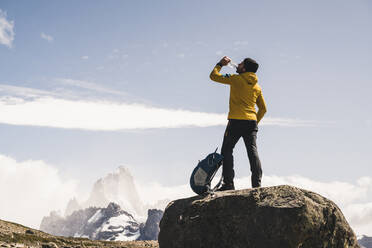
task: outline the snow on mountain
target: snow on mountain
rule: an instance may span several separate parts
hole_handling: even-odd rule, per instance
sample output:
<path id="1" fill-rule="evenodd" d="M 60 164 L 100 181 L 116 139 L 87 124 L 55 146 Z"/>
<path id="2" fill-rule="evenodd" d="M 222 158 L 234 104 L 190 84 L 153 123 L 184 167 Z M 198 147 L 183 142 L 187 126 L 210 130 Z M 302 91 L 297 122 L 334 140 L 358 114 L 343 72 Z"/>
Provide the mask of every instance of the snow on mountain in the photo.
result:
<path id="1" fill-rule="evenodd" d="M 160 209 L 164 210 L 170 200 L 161 200 L 153 204 L 148 204 L 144 205 L 139 195 L 133 178 L 128 169 L 122 166 L 120 166 L 113 172 L 106 175 L 95 182 L 89 195 L 86 199 L 80 202 L 76 197 L 72 198 L 67 204 L 64 216 L 56 211 L 52 211 L 49 216 L 44 217 L 39 229 L 54 235 L 76 237 L 85 237 L 90 239 L 128 241 L 138 239 L 145 240 L 157 238 L 158 232 L 158 223 L 162 215 L 162 211 L 158 212 L 154 209 Z"/>
<path id="2" fill-rule="evenodd" d="M 41 230 L 51 234 L 59 236 L 78 237 L 83 237 L 95 240 L 120 241 L 130 241 L 137 240 L 140 236 L 140 224 L 131 214 L 121 209 L 119 205 L 115 203 L 109 203 L 106 208 L 98 208 L 92 207 L 76 211 L 70 215 L 65 217 L 57 216 L 55 212 L 49 216 L 43 218 L 40 228 Z"/>
<path id="3" fill-rule="evenodd" d="M 101 209 L 99 209 L 87 222 L 89 224 L 93 222 L 95 222 L 99 219 L 103 217 L 102 216 Z"/>
<path id="4" fill-rule="evenodd" d="M 121 215 L 116 217 L 112 217 L 105 222 L 97 231 L 104 240 L 107 236 L 107 240 L 113 240 L 112 234 L 114 233 L 114 240 L 117 241 L 130 241 L 137 240 L 140 235 L 140 233 L 139 226 L 134 224 L 134 220 L 133 217 L 126 215 Z"/>

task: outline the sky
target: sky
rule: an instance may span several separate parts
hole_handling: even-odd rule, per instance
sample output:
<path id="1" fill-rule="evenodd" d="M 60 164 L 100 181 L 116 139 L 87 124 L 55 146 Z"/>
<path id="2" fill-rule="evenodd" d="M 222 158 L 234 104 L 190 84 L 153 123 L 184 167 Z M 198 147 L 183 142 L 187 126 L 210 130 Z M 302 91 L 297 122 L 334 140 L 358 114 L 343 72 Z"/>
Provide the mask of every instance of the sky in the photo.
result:
<path id="1" fill-rule="evenodd" d="M 371 102 L 372 84 L 370 72 L 372 52 L 372 3 L 367 0 L 345 1 L 192 1 L 129 1 L 123 0 L 101 1 L 50 1 L 46 0 L 26 1 L 0 0 L 0 192 L 10 200 L 0 206 L 0 218 L 36 227 L 50 210 L 63 207 L 73 195 L 86 196 L 96 180 L 122 165 L 128 167 L 142 189 L 144 199 L 152 199 L 151 190 L 157 187 L 159 197 L 178 197 L 190 193 L 187 184 L 192 171 L 198 161 L 221 145 L 227 121 L 229 87 L 211 81 L 208 76 L 215 65 L 225 54 L 238 63 L 246 57 L 252 57 L 261 65 L 257 73 L 268 110 L 259 127 L 257 143 L 264 174 L 263 185 L 289 184 L 306 188 L 324 195 L 338 203 L 356 233 L 372 235 L 372 131 Z M 249 187 L 250 168 L 243 142 L 239 141 L 234 151 L 236 177 L 241 187 Z M 29 218 L 19 212 L 38 211 L 34 218 Z M 235 73 L 231 68 L 223 68 L 221 73 Z"/>

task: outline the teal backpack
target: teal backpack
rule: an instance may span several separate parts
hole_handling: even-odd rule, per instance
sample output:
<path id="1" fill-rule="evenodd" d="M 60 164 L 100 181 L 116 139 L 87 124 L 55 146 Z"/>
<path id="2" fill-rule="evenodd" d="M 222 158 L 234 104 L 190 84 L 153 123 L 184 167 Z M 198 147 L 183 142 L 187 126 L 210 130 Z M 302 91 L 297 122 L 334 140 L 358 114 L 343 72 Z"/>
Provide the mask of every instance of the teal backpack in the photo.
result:
<path id="1" fill-rule="evenodd" d="M 221 166 L 223 158 L 222 154 L 217 153 L 217 148 L 214 153 L 209 154 L 206 158 L 198 162 L 197 166 L 193 171 L 190 178 L 190 185 L 192 189 L 196 194 L 201 195 L 205 193 L 212 193 L 216 191 L 221 184 L 223 178 L 221 178 L 216 186 L 212 188 L 211 186 L 211 182 L 216 173 Z"/>

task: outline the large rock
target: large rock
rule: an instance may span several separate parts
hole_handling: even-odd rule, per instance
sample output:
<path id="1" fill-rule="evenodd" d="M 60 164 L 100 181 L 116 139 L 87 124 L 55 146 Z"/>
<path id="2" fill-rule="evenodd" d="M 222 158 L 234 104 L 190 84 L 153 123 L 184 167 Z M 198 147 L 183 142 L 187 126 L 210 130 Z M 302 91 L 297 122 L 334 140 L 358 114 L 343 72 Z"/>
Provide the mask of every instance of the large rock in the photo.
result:
<path id="1" fill-rule="evenodd" d="M 283 186 L 267 187 L 255 189 L 249 189 L 234 191 L 216 192 L 216 194 L 203 197 L 199 196 L 173 201 L 167 207 L 160 223 L 159 244 L 161 248 L 223 248 L 227 247 L 232 248 L 276 248 L 280 247 L 291 248 L 320 248 L 325 247 L 334 248 L 358 247 L 356 236 L 348 224 L 339 208 L 331 201 L 315 193 L 294 187 L 285 185 Z"/>

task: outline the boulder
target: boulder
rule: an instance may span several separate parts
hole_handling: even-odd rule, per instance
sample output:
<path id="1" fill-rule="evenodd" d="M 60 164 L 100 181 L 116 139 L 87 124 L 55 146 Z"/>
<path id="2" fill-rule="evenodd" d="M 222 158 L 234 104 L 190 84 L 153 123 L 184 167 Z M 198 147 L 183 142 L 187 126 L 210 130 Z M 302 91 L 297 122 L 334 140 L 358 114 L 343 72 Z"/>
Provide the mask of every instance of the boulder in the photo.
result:
<path id="1" fill-rule="evenodd" d="M 213 195 L 199 196 L 173 201 L 167 207 L 160 223 L 159 244 L 160 248 L 226 248 L 256 248 L 260 247 L 271 248 L 283 247 L 288 248 L 320 248 L 324 247 L 347 248 L 359 247 L 354 233 L 345 219 L 342 213 L 335 203 L 316 193 L 287 185 L 230 191 L 217 192 Z"/>

